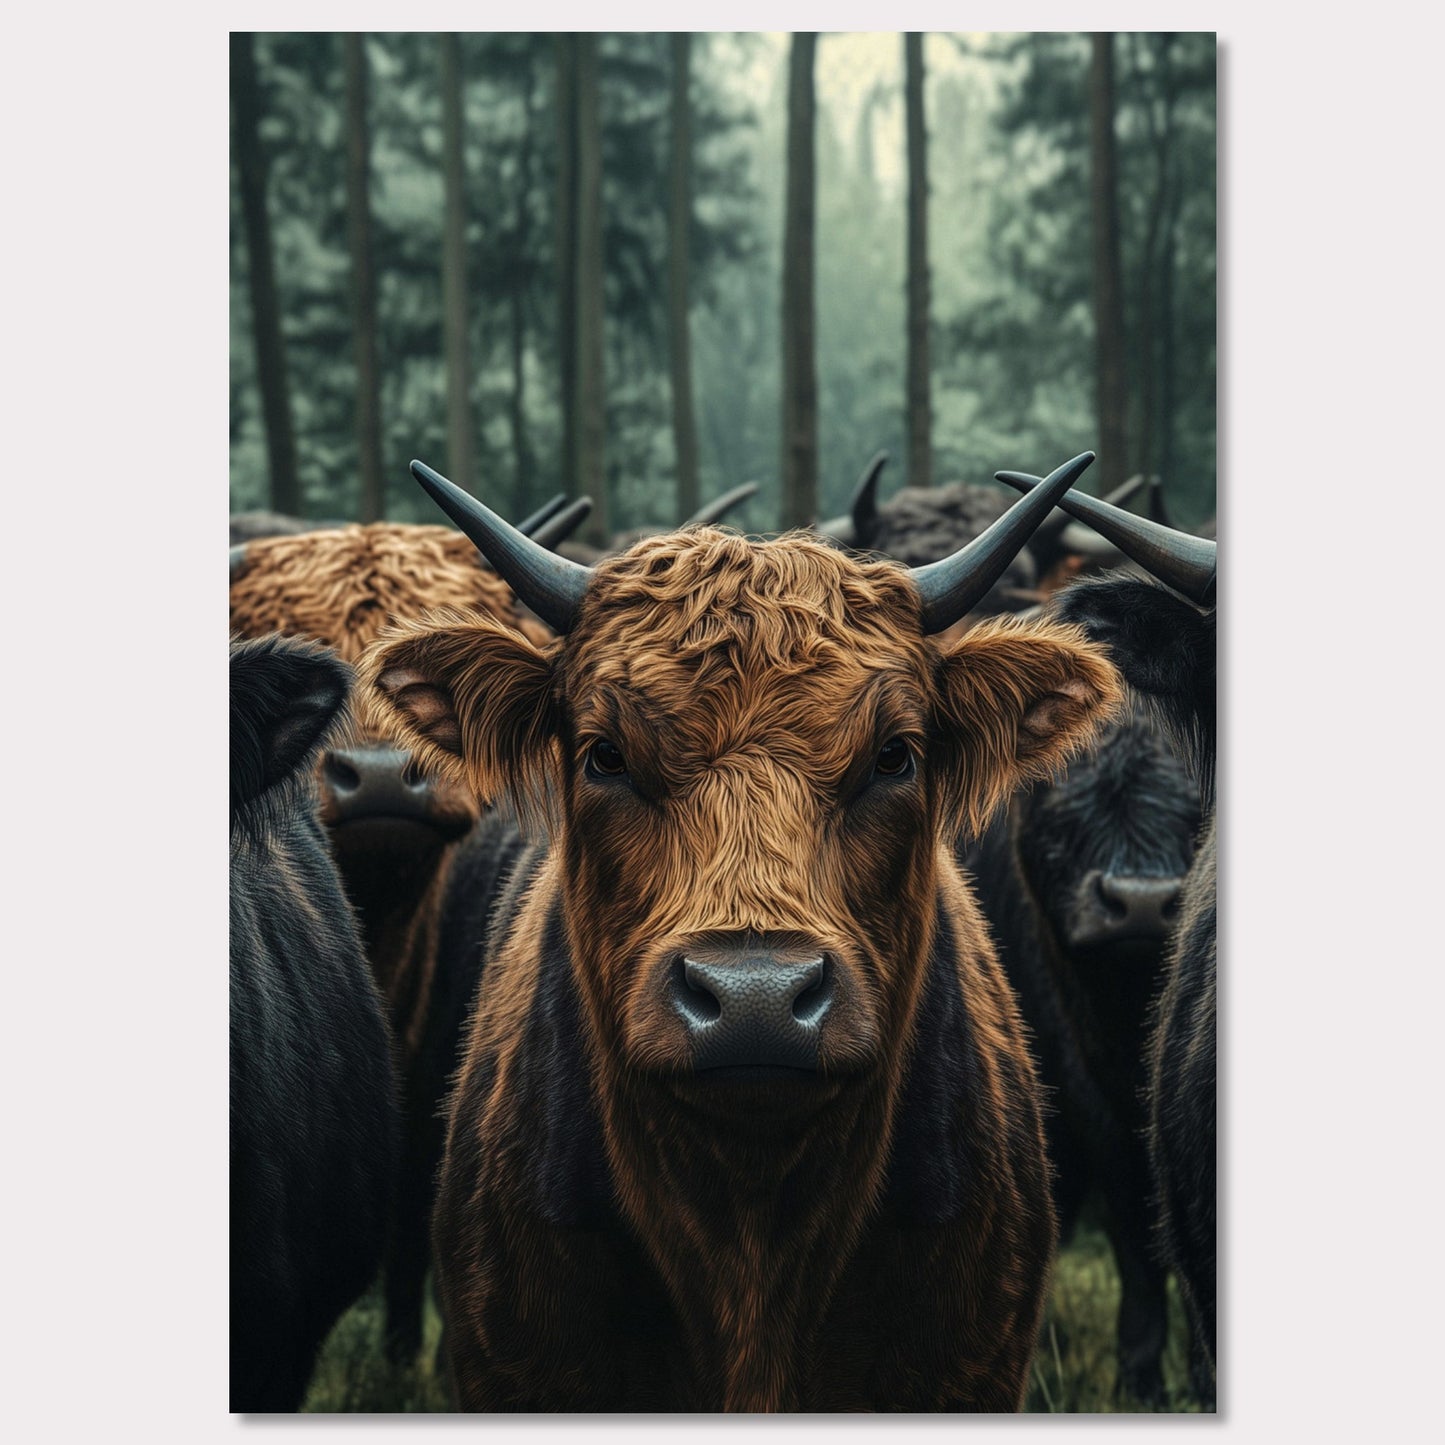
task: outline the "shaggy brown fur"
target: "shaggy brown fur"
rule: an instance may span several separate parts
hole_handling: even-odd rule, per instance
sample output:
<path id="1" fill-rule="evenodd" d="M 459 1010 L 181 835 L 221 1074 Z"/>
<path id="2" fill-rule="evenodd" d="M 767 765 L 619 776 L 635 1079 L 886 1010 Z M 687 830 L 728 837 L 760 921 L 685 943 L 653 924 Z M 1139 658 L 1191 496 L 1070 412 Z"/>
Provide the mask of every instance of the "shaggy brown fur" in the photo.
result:
<path id="1" fill-rule="evenodd" d="M 397 618 L 415 617 L 423 607 L 444 604 L 478 611 L 504 620 L 539 643 L 551 636 L 547 628 L 522 607 L 506 584 L 483 564 L 473 544 L 459 532 L 445 527 L 375 522 L 298 535 L 262 538 L 248 544 L 244 565 L 230 585 L 231 630 L 246 638 L 274 632 L 323 640 L 346 661 L 355 661 L 386 624 Z"/>
<path id="2" fill-rule="evenodd" d="M 553 846 L 488 966 L 453 1110 L 434 1233 L 452 1363 L 463 1405 L 478 1409 L 1016 1409 L 1022 1400 L 1054 1238 L 1034 1073 L 1011 995 L 949 845 L 959 828 L 976 829 L 1015 785 L 1054 771 L 1118 706 L 1119 681 L 1101 652 L 1070 627 L 995 621 L 975 628 L 945 650 L 921 635 L 919 598 L 902 568 L 853 560 L 802 534 L 762 543 L 703 528 L 647 541 L 597 568 L 572 634 L 542 650 L 497 623 L 447 616 L 395 627 L 362 659 L 363 703 L 432 766 L 550 817 Z M 702 940 L 794 938 L 835 961 L 838 997 L 821 1030 L 815 1079 L 715 1084 L 691 1073 L 686 1033 L 658 990 L 670 961 Z M 580 1007 L 589 1099 L 598 1119 L 614 1222 L 586 1236 L 553 1227 L 536 1206 L 536 1075 L 556 1054 L 539 1055 L 538 1021 L 555 1000 L 558 959 Z M 598 781 L 585 760 L 603 737 L 622 751 L 629 778 Z M 901 780 L 874 774 L 881 747 L 904 739 L 915 765 Z"/>

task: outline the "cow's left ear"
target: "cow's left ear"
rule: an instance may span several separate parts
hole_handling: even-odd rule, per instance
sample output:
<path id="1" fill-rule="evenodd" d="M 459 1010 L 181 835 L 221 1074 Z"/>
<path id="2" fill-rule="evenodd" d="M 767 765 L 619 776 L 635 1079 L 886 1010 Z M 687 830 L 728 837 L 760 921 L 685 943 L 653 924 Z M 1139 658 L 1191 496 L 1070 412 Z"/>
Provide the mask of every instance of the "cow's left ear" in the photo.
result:
<path id="1" fill-rule="evenodd" d="M 941 656 L 938 667 L 938 729 L 945 755 L 949 806 L 956 824 L 977 837 L 995 811 L 1020 784 L 1053 776 L 1072 755 L 1086 746 L 1119 708 L 1123 698 L 1122 682 L 1102 647 L 1089 641 L 1081 628 L 1042 621 L 1023 623 L 1001 618 L 978 624 Z"/>

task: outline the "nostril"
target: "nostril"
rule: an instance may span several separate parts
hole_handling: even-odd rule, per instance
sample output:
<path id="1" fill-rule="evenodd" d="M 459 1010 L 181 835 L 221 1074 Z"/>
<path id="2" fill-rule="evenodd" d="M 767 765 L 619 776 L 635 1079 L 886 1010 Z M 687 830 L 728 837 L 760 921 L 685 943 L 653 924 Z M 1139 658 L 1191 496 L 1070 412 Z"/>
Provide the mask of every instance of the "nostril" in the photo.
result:
<path id="1" fill-rule="evenodd" d="M 401 772 L 402 783 L 409 788 L 416 789 L 426 788 L 428 780 L 414 758 L 409 755 Z"/>
<path id="2" fill-rule="evenodd" d="M 1107 916 L 1115 921 L 1124 919 L 1129 912 L 1127 904 L 1113 885 L 1113 880 L 1107 875 L 1100 875 L 1095 884 L 1096 896 Z"/>
<path id="3" fill-rule="evenodd" d="M 1161 909 L 1161 916 L 1166 920 L 1172 920 L 1177 917 L 1179 911 L 1180 891 L 1176 889 L 1167 896 Z"/>
<path id="4" fill-rule="evenodd" d="M 326 758 L 323 767 L 324 776 L 332 788 L 339 792 L 352 792 L 361 786 L 361 776 L 357 769 L 340 753 L 329 753 Z"/>
<path id="5" fill-rule="evenodd" d="M 833 981 L 831 969 L 825 959 L 820 969 L 817 979 L 795 997 L 792 1004 L 792 1015 L 796 1021 L 806 1026 L 816 1025 L 830 1008 L 833 992 Z"/>
<path id="6" fill-rule="evenodd" d="M 721 1002 L 700 977 L 694 982 L 694 970 L 689 969 L 687 960 L 679 956 L 673 962 L 673 996 L 678 1009 L 689 1023 L 695 1025 L 714 1021 L 721 1017 L 722 1010 Z"/>

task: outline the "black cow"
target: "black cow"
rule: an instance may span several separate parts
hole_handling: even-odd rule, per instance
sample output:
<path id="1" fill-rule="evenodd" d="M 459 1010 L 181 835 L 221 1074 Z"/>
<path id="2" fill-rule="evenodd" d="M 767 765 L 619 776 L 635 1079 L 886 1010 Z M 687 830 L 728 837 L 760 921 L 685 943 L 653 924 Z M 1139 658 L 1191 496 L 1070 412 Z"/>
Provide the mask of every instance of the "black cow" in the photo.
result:
<path id="1" fill-rule="evenodd" d="M 1176 1272 L 1195 1333 L 1214 1364 L 1216 1339 L 1216 982 L 1217 978 L 1215 780 L 1216 738 L 1216 543 L 1134 517 L 1075 493 L 1061 504 L 1074 516 L 1090 524 L 1174 592 L 1134 578 L 1118 578 L 1080 584 L 1060 596 L 1059 616 L 1079 623 L 1107 647 L 1129 685 L 1145 699 L 1197 778 L 1206 819 L 1203 836 L 1183 892 L 1180 923 L 1166 967 L 1167 980 L 1156 1009 L 1150 1050 L 1148 1144 L 1158 1194 L 1160 1244 L 1165 1259 Z M 1002 473 L 999 478 L 1023 490 L 1037 484 L 1037 479 Z"/>
<path id="2" fill-rule="evenodd" d="M 1163 981 L 1165 952 L 1178 915 L 1180 888 L 1192 858 L 1201 815 L 1196 788 L 1158 729 L 1138 704 L 1101 738 L 1096 750 L 1073 762 L 1060 780 L 1014 795 L 1010 808 L 960 860 L 975 876 L 976 890 L 1037 1045 L 1042 1081 L 1055 1092 L 1047 1127 L 1061 1227 L 1067 1231 L 1089 1189 L 1097 1187 L 1104 1201 L 1104 1223 L 1118 1266 L 1122 1289 L 1118 1328 L 1119 1387 L 1140 1400 L 1159 1401 L 1163 1394 L 1161 1357 L 1167 1335 L 1166 1273 L 1152 1251 L 1152 1191 L 1144 1137 L 1147 1022 L 1150 1005 Z"/>
<path id="3" fill-rule="evenodd" d="M 827 539 L 856 552 L 881 554 L 913 567 L 950 554 L 987 530 L 1007 509 L 1007 498 L 992 488 L 959 481 L 930 487 L 904 487 L 880 504 L 877 489 L 889 455 L 882 450 L 873 457 L 855 487 L 848 514 L 818 524 L 818 531 Z M 978 615 L 1019 612 L 1039 602 L 1060 577 L 1067 577 L 1085 566 L 1112 565 L 1121 560 L 1119 553 L 1088 528 L 1069 521 L 1064 512 L 1056 510 L 1044 521 L 975 610 Z M 1135 477 L 1112 492 L 1108 500 L 1120 505 L 1146 485 L 1143 477 Z"/>
<path id="4" fill-rule="evenodd" d="M 333 1323 L 370 1283 L 380 1263 L 396 1163 L 397 1106 L 389 1035 L 358 932 L 318 820 L 312 765 L 346 700 L 351 671 L 331 653 L 315 645 L 269 637 L 231 644 L 230 1041 L 231 1410 L 294 1411 L 300 1406 L 318 1349 Z"/>
<path id="5" fill-rule="evenodd" d="M 926 488 L 904 488 L 883 504 L 877 502 L 877 485 L 889 456 L 881 451 L 871 460 L 855 489 L 848 516 L 821 523 L 818 530 L 826 538 L 861 554 L 881 554 L 910 567 L 921 566 L 952 554 L 988 529 L 1008 508 L 1007 499 L 995 490 L 960 482 Z M 1040 573 L 1026 543 L 974 609 L 980 615 L 1019 612 L 1040 600 L 1034 590 Z"/>

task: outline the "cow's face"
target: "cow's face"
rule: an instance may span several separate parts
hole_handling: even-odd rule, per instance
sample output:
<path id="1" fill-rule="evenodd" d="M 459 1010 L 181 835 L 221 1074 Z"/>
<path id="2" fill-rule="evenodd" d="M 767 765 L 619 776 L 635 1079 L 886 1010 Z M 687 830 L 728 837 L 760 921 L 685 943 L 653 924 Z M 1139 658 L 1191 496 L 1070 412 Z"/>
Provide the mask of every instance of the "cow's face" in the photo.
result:
<path id="1" fill-rule="evenodd" d="M 1028 888 L 1056 944 L 1090 980 L 1106 989 L 1124 986 L 1117 969 L 1121 964 L 1147 979 L 1151 967 L 1158 965 L 1177 921 L 1180 892 L 1192 858 L 1201 820 L 1197 786 L 1138 703 L 1110 727 L 1094 750 L 1074 760 L 1056 784 L 1018 795 L 1011 803 L 1019 863 Z"/>
<path id="2" fill-rule="evenodd" d="M 444 603 L 507 619 L 538 641 L 546 640 L 548 631 L 532 619 L 523 619 L 510 588 L 481 562 L 474 546 L 462 535 L 446 527 L 377 523 L 258 540 L 249 545 L 230 587 L 231 626 L 241 636 L 256 637 L 275 631 L 321 640 L 347 661 L 355 661 L 391 619 L 420 617 L 431 607 Z M 434 867 L 436 852 L 467 832 L 477 819 L 477 802 L 470 789 L 422 766 L 390 731 L 353 724 L 339 734 L 317 764 L 323 818 L 349 881 L 368 896 L 400 882 L 397 873 Z"/>
<path id="3" fill-rule="evenodd" d="M 986 623 L 944 651 L 922 635 L 918 596 L 906 572 L 890 563 L 861 563 L 801 535 L 764 543 L 706 529 L 649 540 L 594 570 L 576 624 L 566 639 L 542 650 L 496 623 L 448 617 L 395 630 L 363 659 L 376 714 L 433 764 L 464 774 L 483 797 L 503 787 L 553 815 L 578 983 L 605 1058 L 631 1071 L 663 1075 L 683 1090 L 784 1075 L 826 1086 L 895 1062 L 918 993 L 934 919 L 940 845 L 959 825 L 976 829 L 1021 779 L 1047 774 L 1090 734 L 1119 698 L 1114 671 L 1075 630 L 1044 624 Z"/>

